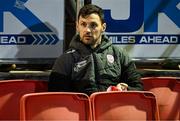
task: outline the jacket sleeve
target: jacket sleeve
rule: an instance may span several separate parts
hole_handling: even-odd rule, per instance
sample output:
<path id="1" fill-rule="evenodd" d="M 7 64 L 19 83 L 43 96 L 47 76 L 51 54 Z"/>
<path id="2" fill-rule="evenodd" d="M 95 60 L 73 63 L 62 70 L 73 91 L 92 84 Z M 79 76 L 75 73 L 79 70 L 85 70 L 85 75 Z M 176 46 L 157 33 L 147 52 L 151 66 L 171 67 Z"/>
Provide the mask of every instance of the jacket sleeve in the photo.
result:
<path id="1" fill-rule="evenodd" d="M 139 72 L 137 71 L 135 63 L 134 63 L 125 51 L 124 50 L 121 54 L 121 57 L 122 61 L 121 59 L 122 71 L 122 75 L 120 80 L 123 82 L 128 84 L 128 90 L 135 90 L 142 91 L 143 89 L 143 85 L 141 81 L 141 76 Z"/>
<path id="2" fill-rule="evenodd" d="M 71 91 L 72 87 L 71 89 L 71 74 L 72 62 L 72 58 L 71 54 L 66 53 L 62 55 L 55 61 L 55 62 L 53 66 L 52 71 L 50 74 L 48 84 L 48 91 L 54 92 L 63 91 Z"/>

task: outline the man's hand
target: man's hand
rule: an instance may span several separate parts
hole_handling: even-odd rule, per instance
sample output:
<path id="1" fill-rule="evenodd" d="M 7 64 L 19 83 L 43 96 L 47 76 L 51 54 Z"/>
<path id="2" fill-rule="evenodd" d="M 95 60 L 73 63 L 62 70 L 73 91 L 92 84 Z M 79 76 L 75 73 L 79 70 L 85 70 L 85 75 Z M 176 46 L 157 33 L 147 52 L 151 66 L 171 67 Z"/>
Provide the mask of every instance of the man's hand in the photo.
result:
<path id="1" fill-rule="evenodd" d="M 125 83 L 120 83 L 115 86 L 109 86 L 107 90 L 108 91 L 127 91 L 128 85 Z"/>
<path id="2" fill-rule="evenodd" d="M 127 91 L 128 85 L 125 83 L 121 83 L 117 84 L 116 88 L 117 86 L 117 88 L 122 90 L 123 91 Z"/>

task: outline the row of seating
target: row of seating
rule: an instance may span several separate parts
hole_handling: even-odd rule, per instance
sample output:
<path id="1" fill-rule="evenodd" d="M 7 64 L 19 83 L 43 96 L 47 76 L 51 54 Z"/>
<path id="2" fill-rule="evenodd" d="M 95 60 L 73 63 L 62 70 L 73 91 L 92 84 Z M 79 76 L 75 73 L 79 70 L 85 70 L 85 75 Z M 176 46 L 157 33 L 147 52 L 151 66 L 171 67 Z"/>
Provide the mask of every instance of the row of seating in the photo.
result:
<path id="1" fill-rule="evenodd" d="M 24 95 L 24 94 L 38 92 L 47 92 L 47 82 L 38 80 L 24 80 L 18 79 L 20 80 L 6 80 L 0 81 L 0 120 L 19 120 L 20 111 L 19 113 L 20 98 Z"/>
<path id="2" fill-rule="evenodd" d="M 169 120 L 174 121 L 172 120 L 180 121 L 180 78 L 172 77 L 145 77 L 147 78 L 142 78 L 142 81 L 144 85 L 144 89 L 147 91 L 153 92 L 153 94 L 155 94 L 159 109 L 159 111 L 160 119 L 164 121 L 167 120 Z"/>
<path id="3" fill-rule="evenodd" d="M 121 92 L 98 92 L 93 94 L 89 97 L 86 95 L 81 93 L 55 92 L 57 93 L 52 92 L 44 93 L 33 93 L 24 95 L 21 99 L 20 112 L 20 117 L 22 121 L 33 120 L 40 120 L 44 119 L 49 120 L 62 120 L 85 121 L 89 121 L 94 120 L 92 121 L 117 120 L 145 120 L 143 121 L 150 120 L 157 120 L 159 119 L 158 115 L 158 111 L 155 97 L 152 93 L 148 92 Z"/>
<path id="4" fill-rule="evenodd" d="M 159 78 L 155 77 L 150 77 L 148 78 L 142 78 L 144 85 L 145 91 L 139 91 L 117 92 L 98 92 L 93 94 L 89 97 L 86 95 L 81 93 L 65 92 L 47 92 L 47 82 L 38 80 L 12 80 L 0 81 L 0 120 L 59 120 L 123 120 L 159 120 L 159 115 L 161 120 L 173 120 L 175 121 L 180 120 L 180 105 L 179 101 L 180 97 L 180 82 L 175 78 L 169 78 L 165 77 Z"/>

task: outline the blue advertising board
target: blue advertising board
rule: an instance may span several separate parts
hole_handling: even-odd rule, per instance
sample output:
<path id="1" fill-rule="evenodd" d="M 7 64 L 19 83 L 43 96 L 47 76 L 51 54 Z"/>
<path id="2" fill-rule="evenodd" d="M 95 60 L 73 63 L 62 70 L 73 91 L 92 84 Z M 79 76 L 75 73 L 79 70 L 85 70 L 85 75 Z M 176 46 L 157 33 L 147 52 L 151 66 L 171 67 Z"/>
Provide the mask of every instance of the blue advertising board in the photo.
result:
<path id="1" fill-rule="evenodd" d="M 10 59 L 33 58 L 55 58 L 59 56 L 63 52 L 64 30 L 64 0 L 0 0 L 0 59 Z"/>
<path id="2" fill-rule="evenodd" d="M 180 58 L 180 4 L 180 0 L 113 0 L 115 1 L 109 0 L 92 0 L 92 3 L 98 5 L 103 8 L 105 15 L 105 19 L 107 26 L 106 33 L 110 40 L 111 39 L 113 43 L 126 49 L 129 53 L 131 57 L 136 58 Z"/>

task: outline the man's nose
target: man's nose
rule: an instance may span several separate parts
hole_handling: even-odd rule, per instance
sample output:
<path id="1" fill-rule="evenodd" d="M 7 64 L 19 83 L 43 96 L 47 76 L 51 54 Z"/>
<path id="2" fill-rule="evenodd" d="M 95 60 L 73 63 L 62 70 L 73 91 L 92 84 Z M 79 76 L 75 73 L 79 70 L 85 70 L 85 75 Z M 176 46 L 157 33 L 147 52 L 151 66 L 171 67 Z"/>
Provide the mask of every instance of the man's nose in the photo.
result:
<path id="1" fill-rule="evenodd" d="M 91 28 L 87 26 L 86 29 L 87 32 L 91 32 Z"/>

